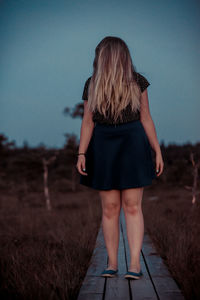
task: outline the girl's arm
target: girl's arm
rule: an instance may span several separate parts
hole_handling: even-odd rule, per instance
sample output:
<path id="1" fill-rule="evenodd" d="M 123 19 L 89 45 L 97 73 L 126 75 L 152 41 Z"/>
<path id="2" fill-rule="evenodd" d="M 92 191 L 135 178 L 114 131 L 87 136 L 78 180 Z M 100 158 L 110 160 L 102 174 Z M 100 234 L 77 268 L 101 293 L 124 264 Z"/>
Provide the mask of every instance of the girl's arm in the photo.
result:
<path id="1" fill-rule="evenodd" d="M 164 165 L 162 157 L 162 155 L 159 143 L 157 137 L 155 126 L 150 113 L 149 105 L 148 94 L 147 89 L 145 89 L 141 95 L 141 101 L 140 116 L 140 120 L 143 126 L 147 136 L 150 144 L 153 150 L 155 151 L 156 155 L 156 170 L 157 170 L 160 172 L 156 174 L 158 176 L 162 173 Z"/>
<path id="2" fill-rule="evenodd" d="M 88 106 L 88 100 L 84 101 L 84 113 L 81 126 L 80 139 L 78 153 L 84 153 L 86 152 L 92 135 L 94 126 L 94 123 L 92 119 L 92 112 L 89 111 Z M 83 175 L 87 175 L 87 173 L 82 171 L 84 168 L 85 170 L 85 156 L 83 155 L 79 155 L 78 158 L 77 164 L 76 166 L 79 172 Z"/>

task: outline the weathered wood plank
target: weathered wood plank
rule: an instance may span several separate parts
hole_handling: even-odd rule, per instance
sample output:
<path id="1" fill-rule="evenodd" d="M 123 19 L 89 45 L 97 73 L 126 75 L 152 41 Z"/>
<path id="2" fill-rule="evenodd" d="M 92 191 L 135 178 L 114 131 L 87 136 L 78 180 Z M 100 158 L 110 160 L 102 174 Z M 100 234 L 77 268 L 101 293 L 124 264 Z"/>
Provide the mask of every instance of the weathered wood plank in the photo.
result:
<path id="1" fill-rule="evenodd" d="M 102 296 L 101 292 L 100 294 L 91 293 L 90 294 L 88 293 L 87 293 L 83 294 L 85 293 L 80 293 L 77 299 L 78 300 L 101 300 L 103 299 Z"/>
<path id="2" fill-rule="evenodd" d="M 142 254 L 140 257 L 141 270 L 142 268 L 143 274 L 144 274 L 142 278 L 137 280 L 131 279 L 124 279 L 130 282 L 130 286 L 132 299 L 141 300 L 155 300 L 159 299 L 157 296 L 150 277 L 146 268 L 143 258 Z M 120 220 L 123 232 L 125 243 L 125 248 L 127 259 L 127 263 L 129 267 L 130 261 L 130 253 L 127 236 L 126 229 L 126 224 L 124 212 L 122 209 L 120 216 Z"/>
<path id="3" fill-rule="evenodd" d="M 103 269 L 106 268 L 107 264 L 107 252 L 104 240 L 102 225 L 101 225 L 98 233 L 96 241 L 94 250 L 91 258 L 90 265 L 87 271 L 86 276 L 92 275 L 95 276 L 99 276 Z"/>
<path id="4" fill-rule="evenodd" d="M 119 269 L 117 276 L 114 278 L 107 278 L 105 296 L 105 300 L 114 299 L 118 300 L 122 300 L 126 299 L 127 300 L 131 299 L 130 296 L 128 282 L 123 276 L 126 271 L 127 267 L 127 265 L 125 257 L 124 246 L 123 235 L 122 233 L 120 224 L 119 223 L 119 228 L 120 236 L 119 240 L 118 257 L 118 271 Z"/>
<path id="5" fill-rule="evenodd" d="M 148 267 L 149 272 L 157 292 L 158 293 L 161 300 L 181 300 L 185 299 L 175 280 L 174 280 L 159 254 L 157 253 L 152 241 L 147 233 L 145 233 L 143 241 L 142 254 L 143 252 L 144 259 Z"/>
<path id="6" fill-rule="evenodd" d="M 90 299 L 98 300 L 102 300 L 104 292 L 105 282 L 106 279 L 100 276 L 101 271 L 107 266 L 107 253 L 104 241 L 102 227 L 101 225 L 97 236 L 97 237 L 94 250 L 90 261 L 90 264 L 78 295 L 77 300 L 92 300 Z"/>

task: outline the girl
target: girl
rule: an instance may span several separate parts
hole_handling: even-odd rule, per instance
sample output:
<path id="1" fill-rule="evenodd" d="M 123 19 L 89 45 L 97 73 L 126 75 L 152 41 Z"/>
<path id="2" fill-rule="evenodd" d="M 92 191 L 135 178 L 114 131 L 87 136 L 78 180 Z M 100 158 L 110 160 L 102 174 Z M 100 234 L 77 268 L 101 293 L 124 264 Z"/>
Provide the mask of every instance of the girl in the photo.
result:
<path id="1" fill-rule="evenodd" d="M 114 277 L 118 271 L 119 218 L 121 207 L 123 207 L 126 220 L 126 227 L 131 259 L 129 268 L 124 278 L 139 278 L 143 275 L 140 264 L 140 253 L 142 245 L 144 230 L 144 223 L 141 205 L 144 187 L 152 184 L 152 180 L 161 174 L 164 166 L 161 151 L 153 121 L 150 112 L 148 99 L 147 88 L 150 84 L 144 76 L 137 72 L 132 62 L 129 50 L 126 44 L 122 39 L 112 36 L 106 36 L 97 46 L 95 50 L 95 58 L 93 64 L 93 75 L 86 80 L 82 97 L 84 101 L 84 113 L 81 128 L 80 143 L 78 153 L 77 169 L 80 174 L 80 183 L 99 191 L 102 207 L 102 227 L 109 260 L 108 267 L 102 272 L 101 276 Z M 154 169 L 151 148 L 156 152 L 156 165 Z"/>

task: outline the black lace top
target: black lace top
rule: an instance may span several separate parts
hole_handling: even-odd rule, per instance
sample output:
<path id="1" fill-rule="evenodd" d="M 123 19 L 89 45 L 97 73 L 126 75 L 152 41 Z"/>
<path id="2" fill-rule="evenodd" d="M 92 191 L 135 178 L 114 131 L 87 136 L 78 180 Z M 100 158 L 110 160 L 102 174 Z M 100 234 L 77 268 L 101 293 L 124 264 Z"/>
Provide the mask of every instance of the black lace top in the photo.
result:
<path id="1" fill-rule="evenodd" d="M 136 112 L 135 113 L 131 111 L 131 107 L 129 103 L 128 106 L 121 112 L 122 116 L 122 122 L 118 116 L 118 118 L 116 122 L 114 123 L 113 119 L 110 117 L 105 118 L 102 114 L 97 111 L 96 110 L 93 114 L 93 122 L 97 122 L 103 124 L 117 124 L 129 122 L 135 120 L 139 120 L 140 118 L 140 112 L 139 110 Z M 144 76 L 137 72 L 136 75 L 136 80 L 141 90 L 142 93 L 150 84 Z M 89 84 L 91 77 L 89 77 L 86 81 L 84 87 L 83 93 L 82 96 L 82 100 L 88 100 L 88 90 Z"/>

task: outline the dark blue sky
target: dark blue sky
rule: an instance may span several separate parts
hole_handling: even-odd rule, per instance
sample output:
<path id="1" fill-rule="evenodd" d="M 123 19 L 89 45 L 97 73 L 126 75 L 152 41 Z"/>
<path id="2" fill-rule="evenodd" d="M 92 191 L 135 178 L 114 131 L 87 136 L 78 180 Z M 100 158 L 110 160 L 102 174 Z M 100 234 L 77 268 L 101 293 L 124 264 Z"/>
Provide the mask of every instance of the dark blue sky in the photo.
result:
<path id="1" fill-rule="evenodd" d="M 73 107 L 80 102 L 85 81 L 91 75 L 95 46 L 107 35 L 118 36 L 126 42 L 130 50 L 132 60 L 138 72 L 144 75 L 150 83 L 148 90 L 150 109 L 156 128 L 159 141 L 164 140 L 165 144 L 172 143 L 181 144 L 187 142 L 195 143 L 200 140 L 199 131 L 200 126 L 199 115 L 200 108 L 199 99 L 199 91 L 200 82 L 199 71 L 200 67 L 199 56 L 200 9 L 199 1 L 193 0 L 189 1 L 181 0 L 167 1 L 159 0 L 155 1 L 143 0 L 132 1 L 102 0 L 69 1 L 59 0 L 52 1 L 40 0 L 5 0 L 0 2 L 0 133 L 4 134 L 11 140 L 15 140 L 17 146 L 21 146 L 26 139 L 31 147 L 43 143 L 49 147 L 62 147 L 65 141 L 64 132 L 73 133 L 80 137 L 81 119 L 72 119 L 64 115 L 63 111 L 66 106 Z"/>

